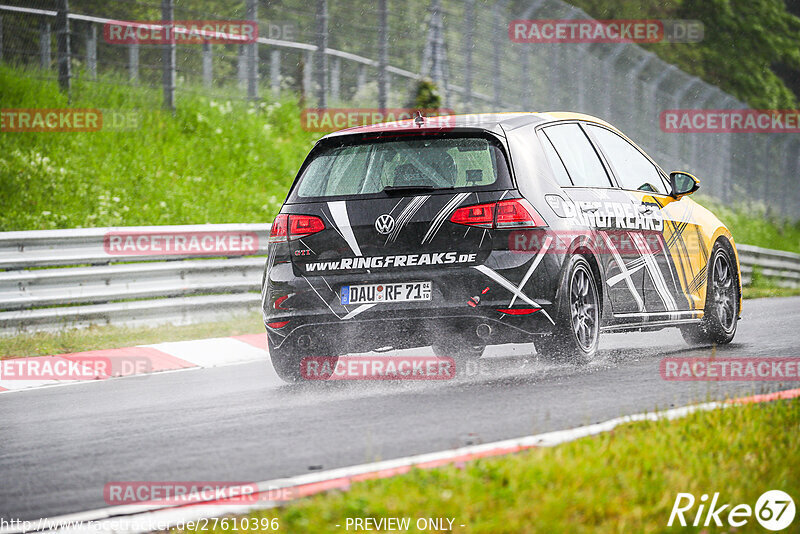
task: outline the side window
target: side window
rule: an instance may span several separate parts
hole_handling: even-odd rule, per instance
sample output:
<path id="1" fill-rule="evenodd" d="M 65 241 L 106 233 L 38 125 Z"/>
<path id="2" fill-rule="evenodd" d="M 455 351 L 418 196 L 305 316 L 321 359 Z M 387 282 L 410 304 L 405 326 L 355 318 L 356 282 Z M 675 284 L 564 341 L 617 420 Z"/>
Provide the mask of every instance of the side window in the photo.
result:
<path id="1" fill-rule="evenodd" d="M 619 135 L 605 128 L 593 125 L 586 125 L 595 138 L 601 149 L 610 161 L 621 187 L 628 190 L 638 190 L 666 194 L 665 187 L 657 168 L 635 147 Z"/>
<path id="2" fill-rule="evenodd" d="M 571 186 L 573 185 L 561 159 L 549 139 L 544 135 L 540 135 L 539 138 L 540 142 L 557 183 L 562 186 Z"/>
<path id="3" fill-rule="evenodd" d="M 611 187 L 609 178 L 598 156 L 586 135 L 577 124 L 563 124 L 542 129 L 561 158 L 574 185 L 582 187 Z"/>

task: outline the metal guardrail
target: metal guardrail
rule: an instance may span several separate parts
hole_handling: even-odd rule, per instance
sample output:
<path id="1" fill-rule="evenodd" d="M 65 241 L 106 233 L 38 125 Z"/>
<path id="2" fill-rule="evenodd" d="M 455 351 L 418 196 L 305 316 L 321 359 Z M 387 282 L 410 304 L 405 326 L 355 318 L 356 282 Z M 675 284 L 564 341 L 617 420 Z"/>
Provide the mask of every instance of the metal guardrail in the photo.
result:
<path id="1" fill-rule="evenodd" d="M 754 267 L 758 269 L 760 276 L 771 279 L 777 285 L 783 287 L 800 287 L 800 254 L 763 248 L 750 245 L 737 245 L 741 267 L 743 285 L 751 284 Z"/>
<path id="2" fill-rule="evenodd" d="M 211 225 L 105 228 L 0 233 L 0 282 L 0 335 L 26 330 L 45 330 L 68 326 L 119 323 L 138 325 L 165 323 L 189 323 L 256 310 L 260 301 L 260 283 L 265 261 L 270 224 L 221 224 Z"/>
<path id="3" fill-rule="evenodd" d="M 208 225 L 104 228 L 0 233 L 0 334 L 99 324 L 147 325 L 168 323 L 183 324 L 213 319 L 258 310 L 260 299 L 260 283 L 266 256 L 270 224 L 222 224 Z M 744 285 L 751 283 L 754 266 L 765 277 L 784 287 L 800 287 L 800 255 L 747 245 L 738 245 Z"/>

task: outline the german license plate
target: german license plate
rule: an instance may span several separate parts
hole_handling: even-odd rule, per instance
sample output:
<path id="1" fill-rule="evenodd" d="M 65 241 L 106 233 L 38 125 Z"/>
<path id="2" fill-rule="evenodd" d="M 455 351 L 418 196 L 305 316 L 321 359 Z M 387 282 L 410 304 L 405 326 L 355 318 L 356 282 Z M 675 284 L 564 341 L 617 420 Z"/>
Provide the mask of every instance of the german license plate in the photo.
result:
<path id="1" fill-rule="evenodd" d="M 342 305 L 355 304 L 395 302 L 424 301 L 431 301 L 431 281 L 418 282 L 354 285 L 341 287 L 340 295 Z"/>

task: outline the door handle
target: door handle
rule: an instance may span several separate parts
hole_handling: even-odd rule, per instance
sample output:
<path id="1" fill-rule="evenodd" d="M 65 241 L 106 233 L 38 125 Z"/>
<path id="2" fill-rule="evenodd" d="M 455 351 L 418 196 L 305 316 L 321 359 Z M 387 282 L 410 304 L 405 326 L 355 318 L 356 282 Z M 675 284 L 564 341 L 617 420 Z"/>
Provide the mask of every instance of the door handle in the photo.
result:
<path id="1" fill-rule="evenodd" d="M 585 206 L 581 208 L 582 211 L 587 212 L 595 212 L 599 209 L 597 208 L 599 207 L 591 206 L 588 207 Z"/>
<path id="2" fill-rule="evenodd" d="M 639 212 L 642 214 L 649 214 L 653 211 L 651 207 L 646 205 L 643 205 L 639 206 Z"/>

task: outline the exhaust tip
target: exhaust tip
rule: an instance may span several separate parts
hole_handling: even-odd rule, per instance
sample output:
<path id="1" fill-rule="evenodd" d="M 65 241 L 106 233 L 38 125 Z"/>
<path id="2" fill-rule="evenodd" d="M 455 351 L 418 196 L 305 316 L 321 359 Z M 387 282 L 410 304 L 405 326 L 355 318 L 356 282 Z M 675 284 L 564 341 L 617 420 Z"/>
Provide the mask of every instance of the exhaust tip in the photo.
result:
<path id="1" fill-rule="evenodd" d="M 492 329 L 490 325 L 483 323 L 477 326 L 475 331 L 477 336 L 481 339 L 485 340 L 489 339 L 492 335 Z"/>

